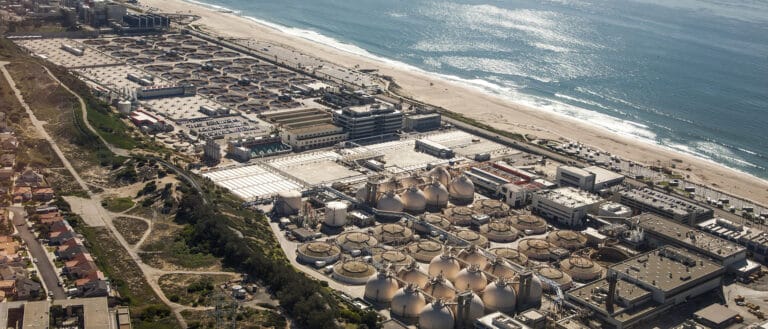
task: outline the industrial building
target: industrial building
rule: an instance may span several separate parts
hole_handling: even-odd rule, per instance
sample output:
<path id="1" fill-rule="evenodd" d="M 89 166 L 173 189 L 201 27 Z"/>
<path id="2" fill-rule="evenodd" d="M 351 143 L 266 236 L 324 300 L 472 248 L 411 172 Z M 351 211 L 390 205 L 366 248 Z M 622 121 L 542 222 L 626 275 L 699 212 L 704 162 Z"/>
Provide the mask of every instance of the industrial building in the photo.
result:
<path id="1" fill-rule="evenodd" d="M 667 246 L 633 257 L 609 267 L 607 277 L 566 292 L 567 300 L 581 307 L 593 311 L 594 318 L 602 322 L 606 328 L 622 329 L 627 328 L 643 328 L 644 320 L 652 319 L 668 311 L 674 306 L 686 302 L 690 299 L 720 288 L 725 268 L 704 258 L 678 248 Z"/>
<path id="2" fill-rule="evenodd" d="M 746 248 L 735 243 L 685 225 L 651 214 L 644 214 L 628 219 L 644 232 L 645 243 L 652 248 L 665 245 L 677 246 L 705 256 L 725 267 L 730 272 L 744 277 L 759 270 L 759 265 L 747 260 L 747 252 Z"/>
<path id="3" fill-rule="evenodd" d="M 291 146 L 294 150 L 299 151 L 317 148 L 332 146 L 344 141 L 348 139 L 349 134 L 340 127 L 329 123 L 325 123 L 311 126 L 295 128 L 292 127 L 283 129 L 280 134 L 282 137 L 283 142 Z"/>
<path id="4" fill-rule="evenodd" d="M 265 135 L 256 137 L 228 140 L 227 155 L 237 161 L 246 162 L 253 158 L 276 155 L 290 152 L 293 148 L 283 143 L 281 137 L 276 135 Z"/>
<path id="5" fill-rule="evenodd" d="M 204 152 L 204 160 L 210 163 L 219 163 L 221 160 L 221 146 L 216 141 L 212 139 L 208 139 L 205 144 L 203 148 Z"/>
<path id="6" fill-rule="evenodd" d="M 137 89 L 136 95 L 138 99 L 152 99 L 161 98 L 178 97 L 182 97 L 195 96 L 197 88 L 191 84 L 184 84 L 186 85 L 168 86 L 154 86 L 142 87 Z"/>
<path id="7" fill-rule="evenodd" d="M 422 152 L 426 153 L 439 158 L 445 159 L 449 159 L 455 157 L 455 153 L 449 148 L 439 143 L 426 139 L 419 139 L 415 141 L 415 149 Z"/>
<path id="8" fill-rule="evenodd" d="M 620 185 L 624 181 L 624 176 L 620 174 L 595 166 L 583 168 L 584 169 L 571 166 L 560 166 L 557 168 L 556 181 L 560 187 L 575 187 L 586 191 L 595 192 L 614 186 Z"/>
<path id="9" fill-rule="evenodd" d="M 395 134 L 402 129 L 403 121 L 403 113 L 392 106 L 387 104 L 377 103 L 368 105 L 348 107 L 343 109 L 334 111 L 333 116 L 334 122 L 345 129 L 349 134 L 349 139 L 359 139 L 378 136 Z"/>
<path id="10" fill-rule="evenodd" d="M 419 113 L 417 114 L 407 114 L 404 119 L 403 128 L 406 131 L 416 131 L 423 132 L 438 129 L 441 127 L 441 113 Z"/>
<path id="11" fill-rule="evenodd" d="M 754 259 L 763 263 L 768 262 L 768 233 L 761 230 L 745 226 L 723 218 L 714 218 L 697 224 L 698 228 L 706 232 L 739 244 L 745 247 L 752 255 Z"/>
<path id="12" fill-rule="evenodd" d="M 599 205 L 604 201 L 600 197 L 572 187 L 564 187 L 552 190 L 544 190 L 534 193 L 532 200 L 532 211 L 541 216 L 571 227 L 580 227 L 584 225 L 584 221 L 588 213 L 596 213 Z"/>
<path id="13" fill-rule="evenodd" d="M 646 187 L 641 189 L 630 189 L 619 192 L 620 196 L 620 203 L 628 206 L 639 212 L 648 212 L 657 214 L 661 216 L 685 223 L 692 226 L 699 222 L 712 218 L 715 215 L 713 210 L 684 199 L 668 194 L 657 191 Z"/>
<path id="14" fill-rule="evenodd" d="M 94 329 L 113 328 L 115 324 L 119 328 L 132 328 L 128 309 L 121 307 L 109 308 L 107 297 L 97 297 L 95 298 L 87 298 L 33 301 L 20 301 L 4 302 L 0 310 L 0 319 L 5 321 L 0 324 L 4 328 L 21 328 L 36 329 L 57 328 L 62 323 L 73 323 L 76 328 Z M 51 312 L 54 307 L 60 307 L 63 312 Z"/>
<path id="15" fill-rule="evenodd" d="M 594 191 L 596 176 L 595 174 L 580 168 L 569 166 L 558 166 L 556 174 L 556 182 L 561 187 L 573 187 L 587 191 Z"/>
<path id="16" fill-rule="evenodd" d="M 137 110 L 130 113 L 129 117 L 131 121 L 143 131 L 150 133 L 168 131 L 173 129 L 173 127 L 165 122 L 164 120 L 154 115 L 149 113 L 142 110 Z"/>

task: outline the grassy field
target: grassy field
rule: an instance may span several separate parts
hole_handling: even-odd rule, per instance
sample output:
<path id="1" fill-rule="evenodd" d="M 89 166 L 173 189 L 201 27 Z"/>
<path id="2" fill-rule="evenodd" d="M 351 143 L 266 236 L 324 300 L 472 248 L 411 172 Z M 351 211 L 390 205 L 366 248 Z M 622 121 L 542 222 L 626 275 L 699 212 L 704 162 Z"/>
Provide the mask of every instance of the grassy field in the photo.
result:
<path id="1" fill-rule="evenodd" d="M 236 328 L 243 329 L 280 328 L 286 328 L 287 323 L 285 318 L 281 315 L 271 310 L 258 310 L 245 307 L 240 307 L 235 316 Z M 190 329 L 196 329 L 215 328 L 215 317 L 212 311 L 191 311 L 187 310 L 182 312 L 182 316 L 187 320 Z M 227 314 L 223 316 L 226 320 L 225 323 L 231 325 L 232 321 L 232 317 Z"/>
<path id="2" fill-rule="evenodd" d="M 112 212 L 120 213 L 129 209 L 135 205 L 134 201 L 129 197 L 111 197 L 104 199 L 101 203 L 104 208 Z"/>
<path id="3" fill-rule="evenodd" d="M 212 270 L 216 270 L 220 269 L 220 259 L 208 253 L 198 252 L 187 246 L 184 236 L 185 227 L 168 221 L 162 221 L 154 224 L 152 233 L 147 241 L 143 244 L 142 249 L 145 253 L 141 254 L 142 260 L 151 266 L 163 269 Z"/>
<path id="4" fill-rule="evenodd" d="M 133 245 L 139 242 L 141 238 L 149 227 L 147 223 L 139 219 L 127 217 L 119 217 L 113 220 L 113 224 L 119 232 L 127 242 Z"/>
<path id="5" fill-rule="evenodd" d="M 199 306 L 215 306 L 214 295 L 216 292 L 227 294 L 218 287 L 223 283 L 235 277 L 230 275 L 212 275 L 168 274 L 160 277 L 159 283 L 165 295 L 172 301 L 184 305 L 196 307 Z"/>

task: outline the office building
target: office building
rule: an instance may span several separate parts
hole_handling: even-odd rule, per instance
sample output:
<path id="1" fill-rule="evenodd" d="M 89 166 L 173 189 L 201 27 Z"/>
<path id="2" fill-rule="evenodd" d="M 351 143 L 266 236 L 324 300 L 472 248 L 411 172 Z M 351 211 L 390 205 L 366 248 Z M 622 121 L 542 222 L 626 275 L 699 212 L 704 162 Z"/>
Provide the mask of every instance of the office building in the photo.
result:
<path id="1" fill-rule="evenodd" d="M 405 116 L 403 129 L 406 131 L 417 131 L 422 132 L 439 129 L 441 126 L 441 113 L 419 113 L 417 114 L 410 114 Z"/>
<path id="2" fill-rule="evenodd" d="M 699 222 L 712 218 L 714 214 L 713 210 L 690 201 L 668 194 L 651 189 L 646 187 L 641 189 L 632 189 L 619 192 L 620 196 L 620 203 L 628 206 L 632 208 L 637 212 L 647 212 L 688 224 L 692 226 Z"/>
<path id="3" fill-rule="evenodd" d="M 333 112 L 333 117 L 335 124 L 343 127 L 348 134 L 350 139 L 360 139 L 379 136 L 396 134 L 402 128 L 403 122 L 403 113 L 390 105 L 378 103 L 360 106 L 348 107 Z"/>
<path id="4" fill-rule="evenodd" d="M 714 218 L 697 224 L 698 228 L 706 232 L 739 244 L 745 247 L 752 255 L 753 259 L 764 263 L 768 262 L 768 233 L 752 227 L 748 227 L 723 218 Z"/>
<path id="5" fill-rule="evenodd" d="M 537 214 L 543 217 L 571 227 L 582 227 L 588 213 L 597 213 L 598 207 L 604 201 L 600 197 L 572 187 L 563 187 L 552 190 L 544 190 L 534 193 L 532 200 L 532 211 Z"/>
<path id="6" fill-rule="evenodd" d="M 583 169 L 570 166 L 558 166 L 556 174 L 556 182 L 561 187 L 573 187 L 587 191 L 594 191 L 596 175 Z"/>

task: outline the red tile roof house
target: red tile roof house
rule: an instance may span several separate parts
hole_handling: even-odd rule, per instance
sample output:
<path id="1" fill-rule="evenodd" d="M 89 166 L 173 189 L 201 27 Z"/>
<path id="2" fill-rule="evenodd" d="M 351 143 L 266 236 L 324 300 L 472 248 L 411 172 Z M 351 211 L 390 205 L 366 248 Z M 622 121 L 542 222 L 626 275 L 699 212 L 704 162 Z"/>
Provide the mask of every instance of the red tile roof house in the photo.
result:
<path id="1" fill-rule="evenodd" d="M 31 187 L 25 186 L 16 186 L 13 190 L 13 201 L 17 203 L 22 202 L 28 201 L 32 199 L 32 191 Z"/>
<path id="2" fill-rule="evenodd" d="M 33 200 L 38 201 L 49 201 L 53 199 L 54 195 L 54 191 L 52 188 L 48 187 L 39 187 L 37 188 L 33 188 L 32 191 Z"/>

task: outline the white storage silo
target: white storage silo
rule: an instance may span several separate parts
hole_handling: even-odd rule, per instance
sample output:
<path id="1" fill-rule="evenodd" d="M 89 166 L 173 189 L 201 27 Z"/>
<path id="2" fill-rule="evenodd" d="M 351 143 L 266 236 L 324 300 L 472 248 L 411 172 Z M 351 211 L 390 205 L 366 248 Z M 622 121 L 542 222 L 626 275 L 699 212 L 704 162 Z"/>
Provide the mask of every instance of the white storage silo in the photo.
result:
<path id="1" fill-rule="evenodd" d="M 346 225 L 347 219 L 347 212 L 348 206 L 343 202 L 335 201 L 326 203 L 325 216 L 325 225 L 332 227 L 341 227 Z"/>

